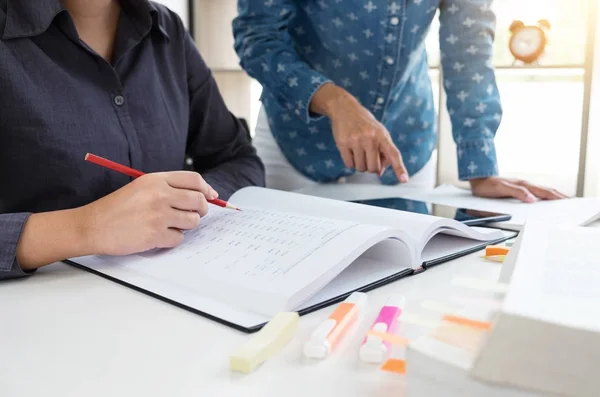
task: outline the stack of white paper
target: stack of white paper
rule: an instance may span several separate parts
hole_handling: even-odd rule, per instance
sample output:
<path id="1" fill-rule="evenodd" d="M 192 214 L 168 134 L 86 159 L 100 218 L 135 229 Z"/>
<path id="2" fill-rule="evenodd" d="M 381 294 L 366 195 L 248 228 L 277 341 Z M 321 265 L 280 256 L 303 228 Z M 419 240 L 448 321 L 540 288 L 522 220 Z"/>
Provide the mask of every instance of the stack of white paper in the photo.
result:
<path id="1" fill-rule="evenodd" d="M 596 252 L 596 246 L 600 241 L 600 229 L 558 226 L 551 227 L 543 223 L 528 222 L 520 239 L 508 292 L 493 329 L 473 364 L 472 375 L 487 381 L 555 394 L 575 397 L 598 396 L 600 392 L 600 378 L 597 374 L 597 367 L 600 362 L 600 259 Z"/>
<path id="2" fill-rule="evenodd" d="M 600 240 L 600 229 L 578 227 L 554 226 L 539 222 L 527 222 L 504 265 L 501 280 L 511 284 L 498 312 L 489 311 L 492 328 L 475 341 L 466 328 L 451 340 L 440 338 L 439 327 L 430 334 L 409 345 L 407 356 L 407 395 L 420 397 L 433 396 L 553 396 L 590 397 L 600 395 L 600 379 L 597 375 L 597 366 L 600 361 L 600 261 L 595 252 L 595 246 Z"/>

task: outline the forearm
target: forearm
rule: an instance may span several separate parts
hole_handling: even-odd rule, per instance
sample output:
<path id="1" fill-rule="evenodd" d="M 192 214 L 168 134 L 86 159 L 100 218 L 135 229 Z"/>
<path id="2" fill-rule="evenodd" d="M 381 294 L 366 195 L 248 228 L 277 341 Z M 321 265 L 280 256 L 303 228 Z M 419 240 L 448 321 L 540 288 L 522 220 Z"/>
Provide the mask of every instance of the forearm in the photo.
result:
<path id="1" fill-rule="evenodd" d="M 332 118 L 336 111 L 340 106 L 345 107 L 349 107 L 358 104 L 358 101 L 349 93 L 344 89 L 332 83 L 326 83 L 313 95 L 310 105 L 310 110 L 312 112 Z"/>
<path id="2" fill-rule="evenodd" d="M 65 259 L 92 254 L 84 220 L 83 208 L 34 214 L 30 215 L 24 226 L 16 248 L 16 258 L 23 271 L 30 271 L 49 264 Z"/>
<path id="3" fill-rule="evenodd" d="M 492 0 L 449 0 L 444 2 L 440 12 L 440 47 L 444 55 L 442 63 L 448 110 L 451 118 L 453 136 L 456 142 L 459 173 L 460 180 L 468 180 L 493 176 L 498 174 L 494 137 L 501 121 L 502 109 L 492 61 L 495 26 L 495 16 L 491 9 Z"/>

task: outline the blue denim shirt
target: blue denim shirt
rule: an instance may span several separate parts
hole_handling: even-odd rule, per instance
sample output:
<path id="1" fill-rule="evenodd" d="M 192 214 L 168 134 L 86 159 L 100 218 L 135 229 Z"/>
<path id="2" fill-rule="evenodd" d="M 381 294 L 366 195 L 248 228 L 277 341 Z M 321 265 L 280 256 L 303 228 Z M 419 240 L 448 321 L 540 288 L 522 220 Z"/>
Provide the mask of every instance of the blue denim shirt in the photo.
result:
<path id="1" fill-rule="evenodd" d="M 424 42 L 434 16 L 439 8 L 441 58 L 448 109 L 452 123 L 453 136 L 457 146 L 459 176 L 462 180 L 497 175 L 497 164 L 494 137 L 502 116 L 502 110 L 491 59 L 496 15 L 490 10 L 491 0 L 238 0 L 239 15 L 233 22 L 236 49 L 241 59 L 241 66 L 264 86 L 262 99 L 273 134 L 284 154 L 294 167 L 309 178 L 322 182 L 333 181 L 354 171 L 345 168 L 334 141 L 329 120 L 311 113 L 309 107 L 312 96 L 325 82 L 333 82 L 349 91 L 386 126 L 398 148 L 411 175 L 420 170 L 430 157 L 437 143 L 436 116 Z M 398 183 L 392 171 L 388 169 L 381 179 L 384 184 Z"/>
<path id="2" fill-rule="evenodd" d="M 146 172 L 182 170 L 187 159 L 192 161 L 190 168 L 200 172 L 225 200 L 236 190 L 248 185 L 264 185 L 264 170 L 242 126 L 226 107 L 211 73 L 179 18 L 165 7 L 143 0 L 121 0 L 122 7 L 112 65 L 95 53 L 79 37 L 72 19 L 59 0 L 0 0 L 0 279 L 26 275 L 16 261 L 15 252 L 24 225 L 31 213 L 79 207 L 105 196 L 130 182 L 129 177 L 84 161 L 84 156 L 88 151 Z"/>

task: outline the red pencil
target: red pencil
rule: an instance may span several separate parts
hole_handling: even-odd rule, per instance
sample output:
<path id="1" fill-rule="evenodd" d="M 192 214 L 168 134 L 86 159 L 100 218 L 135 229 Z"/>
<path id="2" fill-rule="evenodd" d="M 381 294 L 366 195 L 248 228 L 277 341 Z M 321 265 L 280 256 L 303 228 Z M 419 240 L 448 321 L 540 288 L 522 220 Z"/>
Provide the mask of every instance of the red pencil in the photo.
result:
<path id="1" fill-rule="evenodd" d="M 144 173 L 140 171 L 134 169 L 90 153 L 86 153 L 85 160 L 90 162 L 135 178 L 141 177 Z M 214 199 L 212 200 L 207 200 L 209 203 L 225 208 L 241 211 L 240 208 L 234 206 L 223 200 L 219 199 Z"/>

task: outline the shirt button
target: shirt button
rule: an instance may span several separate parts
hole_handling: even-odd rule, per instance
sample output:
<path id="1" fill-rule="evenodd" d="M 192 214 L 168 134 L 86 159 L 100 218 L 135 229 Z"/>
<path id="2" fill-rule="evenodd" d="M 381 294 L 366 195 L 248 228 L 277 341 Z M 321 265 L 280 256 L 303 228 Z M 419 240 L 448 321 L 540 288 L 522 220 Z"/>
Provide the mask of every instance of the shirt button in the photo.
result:
<path id="1" fill-rule="evenodd" d="M 383 97 L 379 97 L 377 100 L 378 105 L 379 104 L 383 104 L 385 101 Z"/>
<path id="2" fill-rule="evenodd" d="M 388 65 L 393 65 L 394 63 L 394 59 L 390 57 L 386 57 L 386 59 L 385 59 Z"/>
<path id="3" fill-rule="evenodd" d="M 391 24 L 395 26 L 399 24 L 399 19 L 398 17 L 394 17 L 392 18 L 391 19 Z"/>
<path id="4" fill-rule="evenodd" d="M 123 96 L 119 95 L 118 95 L 114 97 L 114 101 L 115 105 L 120 106 L 122 106 L 123 105 L 125 101 Z"/>

